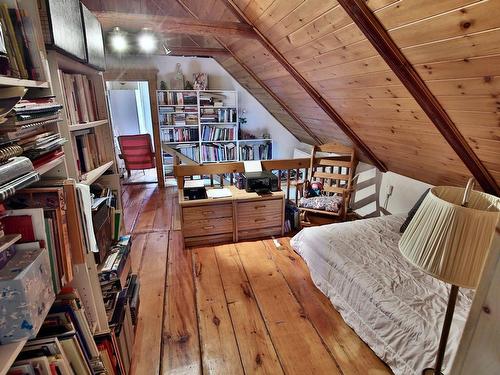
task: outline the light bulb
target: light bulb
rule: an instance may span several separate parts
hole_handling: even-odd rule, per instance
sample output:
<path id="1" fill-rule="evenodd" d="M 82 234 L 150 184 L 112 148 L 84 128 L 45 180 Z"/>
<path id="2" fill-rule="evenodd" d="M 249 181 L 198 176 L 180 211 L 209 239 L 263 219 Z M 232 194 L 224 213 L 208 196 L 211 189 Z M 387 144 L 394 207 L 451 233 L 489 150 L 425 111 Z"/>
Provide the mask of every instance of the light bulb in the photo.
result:
<path id="1" fill-rule="evenodd" d="M 128 48 L 129 46 L 128 41 L 124 33 L 119 30 L 121 29 L 115 28 L 110 37 L 110 41 L 112 49 L 116 52 L 120 53 L 125 52 Z"/>
<path id="2" fill-rule="evenodd" d="M 138 35 L 137 39 L 137 43 L 140 50 L 145 53 L 152 53 L 156 51 L 157 49 L 157 43 L 158 43 L 157 39 L 155 35 L 149 31 L 143 31 Z"/>

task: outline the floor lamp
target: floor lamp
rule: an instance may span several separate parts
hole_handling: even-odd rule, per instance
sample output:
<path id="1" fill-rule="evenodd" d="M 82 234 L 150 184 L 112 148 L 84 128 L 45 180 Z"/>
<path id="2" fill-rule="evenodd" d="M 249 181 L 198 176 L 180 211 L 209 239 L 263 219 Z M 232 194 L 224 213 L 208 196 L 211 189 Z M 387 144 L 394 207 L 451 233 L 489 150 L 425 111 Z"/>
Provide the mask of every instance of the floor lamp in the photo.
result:
<path id="1" fill-rule="evenodd" d="M 440 375 L 457 296 L 459 287 L 476 288 L 500 215 L 500 198 L 484 193 L 473 190 L 473 183 L 470 179 L 466 188 L 448 187 L 435 187 L 431 189 L 422 203 L 399 242 L 399 248 L 403 256 L 415 266 L 432 276 L 452 285 L 450 292 L 434 369 L 425 369 L 423 374 L 431 374 Z"/>

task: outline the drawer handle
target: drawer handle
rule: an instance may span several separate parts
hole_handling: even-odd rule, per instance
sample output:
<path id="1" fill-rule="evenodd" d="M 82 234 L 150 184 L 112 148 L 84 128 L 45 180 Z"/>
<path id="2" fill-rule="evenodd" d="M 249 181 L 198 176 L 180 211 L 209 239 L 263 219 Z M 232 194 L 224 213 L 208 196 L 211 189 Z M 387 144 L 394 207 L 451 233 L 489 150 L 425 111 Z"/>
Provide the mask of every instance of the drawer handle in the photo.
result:
<path id="1" fill-rule="evenodd" d="M 266 218 L 258 218 L 253 221 L 255 222 L 262 222 L 266 221 Z"/>
<path id="2" fill-rule="evenodd" d="M 202 214 L 206 215 L 207 214 L 212 214 L 215 212 L 213 211 L 202 211 Z"/>
<path id="3" fill-rule="evenodd" d="M 210 229 L 214 229 L 214 226 L 204 226 L 203 229 L 206 230 Z"/>
<path id="4" fill-rule="evenodd" d="M 265 205 L 259 205 L 254 207 L 256 208 L 254 209 L 264 208 L 268 207 Z"/>

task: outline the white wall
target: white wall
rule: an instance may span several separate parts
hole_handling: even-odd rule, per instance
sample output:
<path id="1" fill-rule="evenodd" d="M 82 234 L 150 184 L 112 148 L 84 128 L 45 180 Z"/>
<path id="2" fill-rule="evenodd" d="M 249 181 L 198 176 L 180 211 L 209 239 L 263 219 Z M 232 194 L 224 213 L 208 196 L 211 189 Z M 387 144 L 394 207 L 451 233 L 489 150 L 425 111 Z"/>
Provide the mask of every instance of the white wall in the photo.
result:
<path id="1" fill-rule="evenodd" d="M 176 70 L 176 64 L 180 62 L 185 79 L 191 82 L 193 73 L 203 72 L 208 74 L 209 89 L 235 90 L 238 92 L 239 108 L 246 110 L 247 123 L 242 129 L 260 138 L 263 133 L 270 133 L 273 143 L 273 153 L 275 159 L 284 159 L 293 157 L 293 151 L 300 142 L 285 128 L 244 88 L 234 79 L 212 58 L 201 58 L 166 56 L 154 56 L 126 57 L 122 59 L 107 55 L 107 69 L 119 68 L 142 69 L 158 68 L 158 81 L 163 80 L 169 84 L 170 79 L 174 77 Z"/>

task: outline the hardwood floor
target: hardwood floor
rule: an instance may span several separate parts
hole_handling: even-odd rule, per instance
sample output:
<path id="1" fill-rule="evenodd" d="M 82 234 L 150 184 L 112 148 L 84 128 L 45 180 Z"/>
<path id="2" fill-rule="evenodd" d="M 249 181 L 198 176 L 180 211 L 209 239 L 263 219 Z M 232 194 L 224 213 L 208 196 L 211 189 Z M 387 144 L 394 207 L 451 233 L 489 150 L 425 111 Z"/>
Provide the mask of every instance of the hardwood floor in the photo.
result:
<path id="1" fill-rule="evenodd" d="M 219 375 L 254 374 L 392 374 L 389 370 L 344 322 L 325 296 L 314 287 L 305 263 L 291 250 L 287 238 L 280 239 L 282 246 L 278 250 L 272 240 L 268 240 L 184 249 L 180 225 L 176 188 L 158 189 L 155 184 L 123 186 L 124 218 L 126 230 L 133 233 L 132 270 L 139 274 L 141 284 L 139 317 L 132 361 L 132 374 L 215 374 Z"/>

